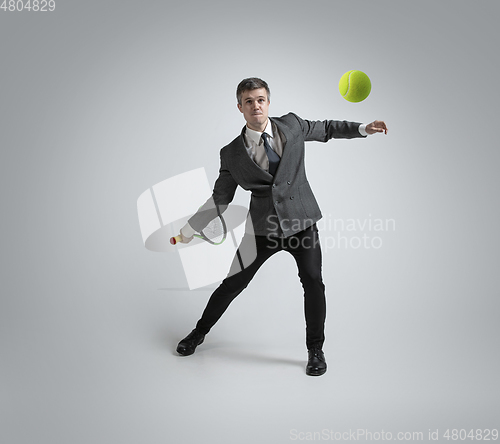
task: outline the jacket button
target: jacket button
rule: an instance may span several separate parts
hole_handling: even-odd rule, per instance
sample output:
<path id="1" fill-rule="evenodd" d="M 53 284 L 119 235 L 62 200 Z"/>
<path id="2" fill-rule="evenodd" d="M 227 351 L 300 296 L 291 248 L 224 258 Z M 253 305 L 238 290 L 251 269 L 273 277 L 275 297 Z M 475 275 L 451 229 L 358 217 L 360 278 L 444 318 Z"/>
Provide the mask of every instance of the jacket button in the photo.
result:
<path id="1" fill-rule="evenodd" d="M 291 185 L 291 181 L 287 181 L 287 184 L 290 185 Z"/>
<path id="2" fill-rule="evenodd" d="M 274 189 L 276 186 L 276 184 L 274 182 L 272 186 Z"/>
<path id="3" fill-rule="evenodd" d="M 276 204 L 279 204 L 279 201 L 275 201 Z"/>
<path id="4" fill-rule="evenodd" d="M 294 196 L 290 196 L 290 199 L 293 200 L 294 198 Z"/>

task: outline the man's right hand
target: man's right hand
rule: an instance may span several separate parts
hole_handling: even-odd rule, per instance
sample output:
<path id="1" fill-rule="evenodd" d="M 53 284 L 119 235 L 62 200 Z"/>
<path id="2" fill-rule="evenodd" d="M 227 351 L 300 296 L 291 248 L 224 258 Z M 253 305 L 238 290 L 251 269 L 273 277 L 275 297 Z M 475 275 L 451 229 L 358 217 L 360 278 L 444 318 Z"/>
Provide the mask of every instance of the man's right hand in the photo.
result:
<path id="1" fill-rule="evenodd" d="M 192 241 L 193 240 L 193 236 L 189 237 L 189 238 L 183 235 L 182 231 L 181 230 L 179 235 L 181 238 L 181 243 L 185 243 L 186 244 Z"/>

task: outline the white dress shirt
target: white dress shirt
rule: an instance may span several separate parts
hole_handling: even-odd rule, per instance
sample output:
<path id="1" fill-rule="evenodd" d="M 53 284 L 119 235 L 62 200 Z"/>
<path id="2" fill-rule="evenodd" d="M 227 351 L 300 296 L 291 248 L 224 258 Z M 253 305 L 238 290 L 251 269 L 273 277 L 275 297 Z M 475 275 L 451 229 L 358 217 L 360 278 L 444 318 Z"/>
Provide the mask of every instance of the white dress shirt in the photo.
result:
<path id="1" fill-rule="evenodd" d="M 283 152 L 284 136 L 275 125 L 268 119 L 266 127 L 262 133 L 251 129 L 247 126 L 245 129 L 245 134 L 244 138 L 245 142 L 245 147 L 250 158 L 259 166 L 266 171 L 269 171 L 269 161 L 266 153 L 262 136 L 263 132 L 269 135 L 268 141 L 270 146 L 278 155 L 281 159 Z"/>

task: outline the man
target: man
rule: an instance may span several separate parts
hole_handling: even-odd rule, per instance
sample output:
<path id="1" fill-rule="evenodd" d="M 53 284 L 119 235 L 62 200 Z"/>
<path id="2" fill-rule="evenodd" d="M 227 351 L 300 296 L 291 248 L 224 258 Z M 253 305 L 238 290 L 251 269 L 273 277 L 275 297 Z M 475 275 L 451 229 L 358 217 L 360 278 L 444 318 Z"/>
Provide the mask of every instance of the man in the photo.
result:
<path id="1" fill-rule="evenodd" d="M 369 134 L 388 132 L 384 121 L 375 121 L 367 125 L 352 122 L 328 120 L 322 121 L 312 121 L 304 120 L 292 113 L 278 118 L 269 118 L 270 91 L 266 82 L 257 78 L 248 78 L 239 83 L 237 90 L 237 106 L 247 122 L 241 134 L 220 152 L 221 166 L 212 196 L 188 222 L 181 230 L 182 243 L 191 242 L 194 232 L 200 232 L 211 220 L 224 211 L 232 200 L 238 185 L 252 192 L 249 214 L 253 230 L 246 231 L 228 276 L 214 292 L 194 330 L 178 344 L 177 352 L 184 356 L 191 355 L 236 296 L 246 287 L 262 264 L 275 253 L 283 250 L 292 254 L 297 264 L 299 275 L 304 291 L 304 304 L 306 324 L 306 344 L 308 351 L 307 375 L 318 376 L 324 374 L 327 368 L 323 350 L 326 309 L 325 288 L 321 276 L 322 258 L 316 223 L 322 216 L 305 174 L 304 157 L 305 141 L 317 141 L 326 142 L 332 138 L 346 138 L 365 137 Z M 252 246 L 256 249 L 256 257 L 245 261 Z"/>

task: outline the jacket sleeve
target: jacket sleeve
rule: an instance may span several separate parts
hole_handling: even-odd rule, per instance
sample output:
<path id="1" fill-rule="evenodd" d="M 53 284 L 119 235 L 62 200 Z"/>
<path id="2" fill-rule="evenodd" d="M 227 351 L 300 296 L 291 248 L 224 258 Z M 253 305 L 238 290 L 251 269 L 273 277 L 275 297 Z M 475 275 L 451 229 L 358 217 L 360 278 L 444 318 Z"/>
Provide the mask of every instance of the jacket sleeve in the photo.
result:
<path id="1" fill-rule="evenodd" d="M 189 225 L 197 232 L 201 232 L 208 224 L 208 223 L 226 210 L 229 204 L 233 199 L 238 184 L 233 178 L 229 170 L 223 154 L 223 150 L 221 150 L 219 175 L 215 183 L 212 195 L 204 204 L 188 221 Z"/>
<path id="2" fill-rule="evenodd" d="M 362 138 L 367 137 L 360 134 L 358 129 L 361 123 L 355 122 L 333 120 L 313 121 L 305 120 L 292 113 L 290 114 L 294 116 L 301 128 L 305 141 L 313 141 L 326 142 L 333 138 Z"/>

